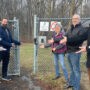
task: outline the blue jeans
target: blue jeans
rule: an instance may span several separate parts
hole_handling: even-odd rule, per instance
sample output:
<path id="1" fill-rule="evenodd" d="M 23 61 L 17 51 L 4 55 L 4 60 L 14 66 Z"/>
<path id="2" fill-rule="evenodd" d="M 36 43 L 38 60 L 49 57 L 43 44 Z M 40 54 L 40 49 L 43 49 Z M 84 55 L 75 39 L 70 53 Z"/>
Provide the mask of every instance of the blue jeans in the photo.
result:
<path id="1" fill-rule="evenodd" d="M 60 54 L 54 53 L 54 63 L 55 67 L 56 77 L 59 76 L 60 76 L 59 61 L 60 61 L 61 66 L 65 77 L 66 81 L 68 81 L 68 74 L 64 61 L 64 54 Z"/>
<path id="2" fill-rule="evenodd" d="M 73 86 L 74 90 L 80 90 L 80 81 L 81 77 L 80 66 L 80 61 L 81 53 L 75 54 L 77 53 L 72 52 L 74 53 L 69 53 L 68 56 L 68 60 L 71 71 L 70 76 L 69 84 Z"/>

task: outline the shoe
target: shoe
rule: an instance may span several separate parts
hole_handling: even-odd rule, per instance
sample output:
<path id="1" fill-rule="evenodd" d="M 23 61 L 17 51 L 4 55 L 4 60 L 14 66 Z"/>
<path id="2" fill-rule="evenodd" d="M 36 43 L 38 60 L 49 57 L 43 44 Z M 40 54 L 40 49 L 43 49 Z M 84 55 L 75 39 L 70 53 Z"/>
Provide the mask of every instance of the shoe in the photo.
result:
<path id="1" fill-rule="evenodd" d="M 11 78 L 7 77 L 2 77 L 2 80 L 7 81 L 11 81 Z"/>
<path id="2" fill-rule="evenodd" d="M 51 80 L 56 80 L 60 78 L 60 76 L 58 76 L 54 78 Z"/>
<path id="3" fill-rule="evenodd" d="M 70 85 L 66 85 L 65 87 L 64 85 L 64 89 L 67 89 L 72 88 L 74 87 Z"/>

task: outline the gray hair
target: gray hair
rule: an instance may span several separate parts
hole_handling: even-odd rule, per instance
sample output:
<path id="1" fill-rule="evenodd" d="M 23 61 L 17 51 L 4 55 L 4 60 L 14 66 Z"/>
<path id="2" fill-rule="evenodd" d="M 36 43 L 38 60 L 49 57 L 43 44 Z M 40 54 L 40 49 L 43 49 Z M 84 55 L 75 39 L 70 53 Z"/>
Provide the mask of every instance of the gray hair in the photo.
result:
<path id="1" fill-rule="evenodd" d="M 74 14 L 73 17 L 76 16 L 77 16 L 80 21 L 81 21 L 81 18 L 79 14 Z"/>
<path id="2" fill-rule="evenodd" d="M 61 29 L 62 27 L 62 26 L 61 22 L 57 22 L 55 26 L 58 25 Z"/>

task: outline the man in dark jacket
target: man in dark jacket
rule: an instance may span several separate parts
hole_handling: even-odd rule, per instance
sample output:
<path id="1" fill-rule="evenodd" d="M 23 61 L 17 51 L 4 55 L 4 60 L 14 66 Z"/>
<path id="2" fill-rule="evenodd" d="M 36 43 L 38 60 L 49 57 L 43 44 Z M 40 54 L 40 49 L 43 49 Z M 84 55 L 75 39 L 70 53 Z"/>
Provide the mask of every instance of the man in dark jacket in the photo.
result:
<path id="1" fill-rule="evenodd" d="M 10 31 L 7 26 L 8 21 L 6 20 L 8 19 L 3 19 L 1 23 L 0 30 L 0 39 L 1 37 L 0 45 L 7 50 L 3 51 L 0 52 L 1 53 L 2 65 L 2 80 L 6 80 L 7 81 L 11 80 L 7 75 L 8 67 L 10 55 L 10 49 L 11 47 L 15 47 L 15 45 L 20 45 L 20 42 L 17 41 L 13 39 Z"/>
<path id="2" fill-rule="evenodd" d="M 76 40 L 84 40 L 82 41 L 87 40 L 87 46 L 81 46 L 79 51 L 75 52 L 78 53 L 85 52 L 86 50 L 87 54 L 87 59 L 86 66 L 88 70 L 89 82 L 90 80 L 90 27 L 86 30 L 87 32 L 82 34 L 79 38 L 79 39 Z M 75 40 L 74 37 L 73 39 Z"/>
<path id="3" fill-rule="evenodd" d="M 87 59 L 86 66 L 88 70 L 89 82 L 90 80 L 90 26 L 89 24 L 89 28 L 82 30 L 78 33 L 80 33 L 78 36 L 76 35 L 72 37 L 66 37 L 68 36 L 64 37 L 64 39 L 59 42 L 62 43 L 67 43 L 65 42 L 70 43 L 76 42 L 83 41 L 87 40 L 87 46 L 82 46 L 78 47 L 81 49 L 75 53 L 78 53 L 85 52 L 86 50 L 87 54 Z"/>
<path id="4" fill-rule="evenodd" d="M 90 80 L 90 25 L 89 28 L 88 28 L 84 30 L 82 30 L 84 31 L 79 33 L 81 34 L 77 37 L 75 36 L 70 38 L 68 37 L 64 37 L 64 38 L 61 42 L 61 43 L 68 42 L 72 42 L 70 43 L 75 42 L 87 40 L 87 46 L 83 46 L 79 47 L 81 49 L 75 53 L 78 53 L 85 52 L 86 50 L 87 54 L 87 60 L 86 65 L 88 69 L 89 82 Z"/>
<path id="5" fill-rule="evenodd" d="M 81 53 L 74 53 L 79 50 L 79 46 L 81 46 L 83 42 L 82 40 L 80 41 L 78 41 L 74 42 L 76 41 L 71 42 L 67 42 L 67 46 L 68 60 L 71 71 L 70 77 L 69 84 L 67 87 L 67 88 L 73 86 L 74 90 L 80 90 L 80 81 L 81 77 L 80 66 L 80 61 Z M 80 16 L 76 14 L 72 17 L 72 22 L 71 29 L 67 32 L 66 37 L 69 37 L 70 38 L 75 36 L 76 37 L 80 36 L 78 35 L 82 33 L 79 32 L 83 31 L 83 28 L 80 22 Z"/>

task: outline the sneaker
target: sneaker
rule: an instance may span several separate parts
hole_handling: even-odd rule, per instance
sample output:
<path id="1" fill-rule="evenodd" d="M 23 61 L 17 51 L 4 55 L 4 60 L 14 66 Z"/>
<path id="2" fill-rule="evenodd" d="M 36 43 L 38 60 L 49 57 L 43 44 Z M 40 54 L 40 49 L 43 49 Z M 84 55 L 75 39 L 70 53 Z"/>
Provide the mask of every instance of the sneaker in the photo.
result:
<path id="1" fill-rule="evenodd" d="M 12 79 L 8 77 L 3 77 L 2 80 L 6 81 L 10 81 Z"/>
<path id="2" fill-rule="evenodd" d="M 60 76 L 58 76 L 54 78 L 51 80 L 56 80 L 60 78 Z"/>
<path id="3" fill-rule="evenodd" d="M 64 89 L 67 89 L 72 88 L 74 87 L 68 84 L 67 83 L 64 87 Z"/>

